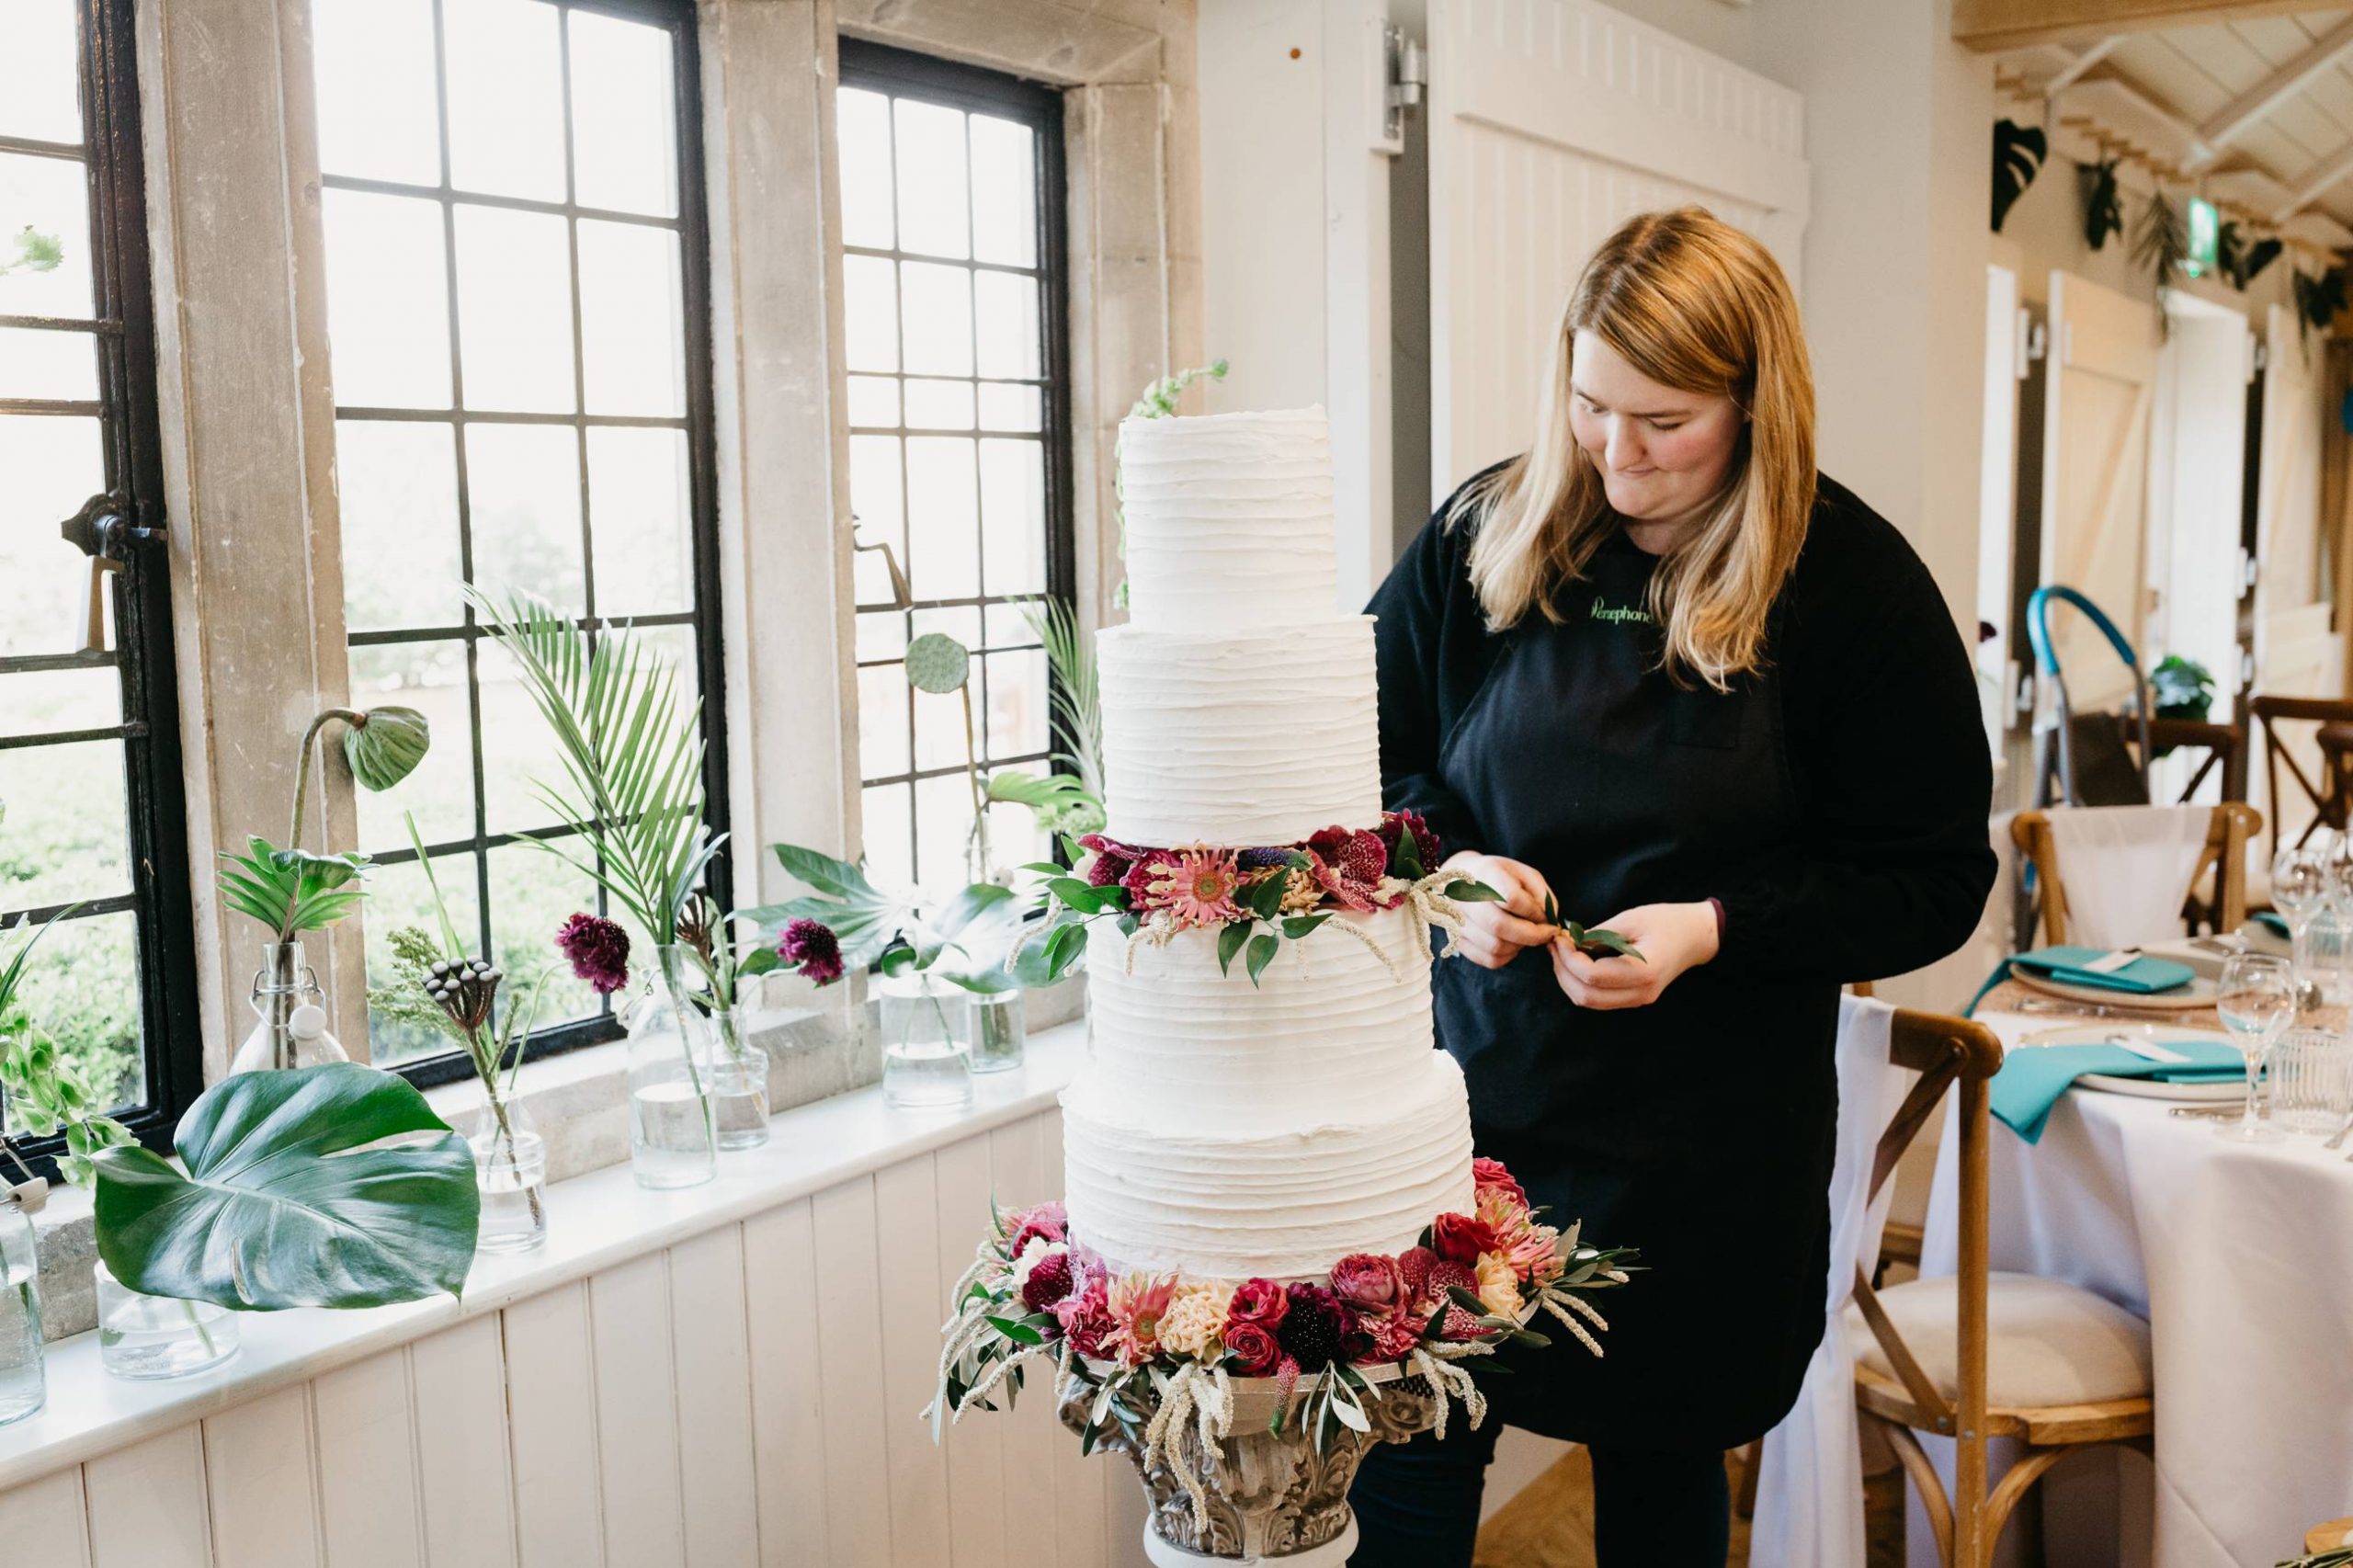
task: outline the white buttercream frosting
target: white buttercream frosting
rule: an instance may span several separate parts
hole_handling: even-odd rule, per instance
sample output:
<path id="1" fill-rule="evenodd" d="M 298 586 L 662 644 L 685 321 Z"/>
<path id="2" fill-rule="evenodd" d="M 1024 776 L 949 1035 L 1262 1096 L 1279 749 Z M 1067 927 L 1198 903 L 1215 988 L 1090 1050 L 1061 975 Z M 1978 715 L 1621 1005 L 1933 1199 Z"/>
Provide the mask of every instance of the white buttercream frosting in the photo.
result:
<path id="1" fill-rule="evenodd" d="M 1279 949 L 1255 986 L 1240 959 L 1222 973 L 1213 929 L 1134 946 L 1106 924 L 1091 931 L 1087 955 L 1093 1062 L 1064 1093 L 1065 1197 L 1074 1236 L 1117 1266 L 1230 1279 L 1319 1278 L 1348 1253 L 1403 1251 L 1438 1213 L 1472 1209 L 1472 1136 L 1461 1070 L 1433 1044 L 1427 935 L 1412 912 L 1341 916 Z M 1336 613 L 1329 439 L 1322 410 L 1129 422 L 1120 434 L 1133 623 L 1098 636 L 1109 836 L 1158 848 L 1201 843 L 1236 848 L 1300 843 L 1325 826 L 1372 827 L 1381 811 L 1371 619 Z"/>
<path id="2" fill-rule="evenodd" d="M 1378 823 L 1381 808 L 1372 618 L 1358 616 L 1314 620 L 1247 634 L 1156 631 L 1131 626 L 1108 629 L 1098 635 L 1108 834 L 1125 842 L 1161 846 L 1202 843 L 1239 847 L 1297 843 L 1326 826 L 1369 827 Z"/>
<path id="3" fill-rule="evenodd" d="M 1326 416 L 1319 406 L 1306 409 L 1192 417 L 1130 418 L 1120 426 L 1120 457 L 1131 624 L 1157 629 L 1241 630 L 1331 614 L 1337 604 L 1334 489 Z"/>

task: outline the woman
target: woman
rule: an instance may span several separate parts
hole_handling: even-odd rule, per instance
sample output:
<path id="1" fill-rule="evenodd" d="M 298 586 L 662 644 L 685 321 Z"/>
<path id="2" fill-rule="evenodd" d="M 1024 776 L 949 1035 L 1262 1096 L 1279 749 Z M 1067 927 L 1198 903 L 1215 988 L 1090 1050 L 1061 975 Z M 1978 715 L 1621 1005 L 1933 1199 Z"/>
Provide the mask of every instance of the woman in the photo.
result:
<path id="1" fill-rule="evenodd" d="M 1995 875 L 1985 834 L 1991 775 L 1970 665 L 1940 591 L 1896 529 L 1813 467 L 1813 394 L 1798 310 L 1781 271 L 1759 244 L 1696 208 L 1631 219 L 1591 259 L 1564 311 L 1532 449 L 1472 479 L 1432 518 L 1377 595 L 1382 767 L 1389 806 L 1423 812 L 1455 852 L 1449 863 L 1506 894 L 1472 911 L 1461 960 L 1437 968 L 1438 1033 L 1466 1071 L 1477 1144 L 1590 1240 L 1640 1247 L 1646 1270 L 1606 1301 L 1605 1359 L 1561 1339 L 1489 1385 L 1501 1421 L 1590 1445 L 1603 1568 L 1722 1568 L 1729 1526 L 1723 1453 L 1771 1428 L 1791 1404 L 1824 1322 L 1839 985 L 1925 966 L 1962 944 Z M 1360 1568 L 1468 1566 L 1495 1422 L 1481 1432 L 1374 1451 L 1356 1485 Z M 1608 926 L 1636 945 L 1640 959 L 1586 956 L 1545 921 L 1548 897 L 1563 918 Z"/>

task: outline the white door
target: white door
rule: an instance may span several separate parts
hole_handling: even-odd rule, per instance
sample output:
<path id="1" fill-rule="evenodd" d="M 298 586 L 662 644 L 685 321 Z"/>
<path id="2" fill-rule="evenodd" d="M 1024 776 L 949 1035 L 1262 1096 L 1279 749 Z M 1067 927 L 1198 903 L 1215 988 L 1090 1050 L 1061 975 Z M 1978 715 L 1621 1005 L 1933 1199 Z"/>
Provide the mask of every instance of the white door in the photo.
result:
<path id="1" fill-rule="evenodd" d="M 1474 471 L 1528 447 L 1560 308 L 1590 254 L 1627 216 L 1694 202 L 1764 240 L 1796 286 L 1809 184 L 1802 96 L 1592 0 L 1428 0 L 1432 489 L 1436 501 Z"/>
<path id="2" fill-rule="evenodd" d="M 2041 584 L 2072 586 L 2101 608 L 2137 651 L 2143 647 L 2143 542 L 2148 430 L 2160 339 L 2153 306 L 2055 268 L 2049 278 L 2050 366 L 2046 375 L 2041 508 Z M 2063 607 L 2052 611 L 2053 642 L 2074 710 L 2080 713 L 2120 705 L 2131 691 L 2124 665 L 2087 619 Z"/>
<path id="3" fill-rule="evenodd" d="M 2322 407 L 2317 345 L 2308 349 L 2299 335 L 2295 312 L 2274 305 L 2268 313 L 2261 461 L 2258 494 L 2254 618 L 2255 690 L 2285 696 L 2336 696 L 2342 685 L 2340 643 L 2330 629 L 2331 610 L 2320 589 L 2318 562 L 2322 421 L 2329 413 Z"/>
<path id="4" fill-rule="evenodd" d="M 2239 680 L 2239 556 L 2243 510 L 2247 383 L 2256 370 L 2255 341 L 2243 311 L 2168 290 L 2164 301 L 2170 330 L 2159 353 L 2150 445 L 2147 549 L 2151 604 L 2143 661 L 2151 668 L 2168 653 L 2195 661 L 2215 676 L 2215 719 L 2228 719 Z M 2156 798 L 2174 800 L 2204 754 L 2180 753 L 2156 763 Z M 2220 770 L 2209 776 L 2200 799 L 2220 800 Z"/>

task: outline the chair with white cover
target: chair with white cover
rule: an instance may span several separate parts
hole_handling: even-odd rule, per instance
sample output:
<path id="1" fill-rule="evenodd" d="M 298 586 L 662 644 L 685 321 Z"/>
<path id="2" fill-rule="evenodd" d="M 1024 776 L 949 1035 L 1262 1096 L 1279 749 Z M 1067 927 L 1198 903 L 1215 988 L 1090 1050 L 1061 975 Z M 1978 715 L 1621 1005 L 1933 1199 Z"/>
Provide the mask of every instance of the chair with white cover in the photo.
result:
<path id="1" fill-rule="evenodd" d="M 1877 1261 L 1893 1188 L 1872 1197 L 1869 1187 L 1878 1135 L 1898 1108 L 1914 1075 L 1892 1060 L 1891 1029 L 1898 1010 L 1885 1003 L 1853 994 L 1842 998 L 1836 1050 L 1838 1103 L 1835 1159 L 1829 1191 L 1832 1233 L 1825 1327 L 1792 1409 L 1750 1454 L 1743 1480 L 1743 1514 L 1752 1517 L 1749 1568 L 1866 1568 L 1867 1546 L 1854 1376 L 1855 1354 L 1865 1340 L 1850 1329 L 1844 1315 L 1858 1267 Z"/>
<path id="2" fill-rule="evenodd" d="M 2196 903 L 2215 930 L 2232 932 L 2245 919 L 2246 847 L 2261 828 L 2261 813 L 2242 802 L 2217 805 L 2066 807 L 2020 812 L 2011 824 L 2015 844 L 2034 868 L 2043 941 L 2114 949 L 2178 933 L 2177 919 L 2186 903 Z M 2197 892 L 2211 873 L 2211 896 Z"/>
<path id="3" fill-rule="evenodd" d="M 1874 1289 L 1858 1267 L 1846 1316 L 1848 1334 L 1858 1345 L 1853 1388 L 1861 1416 L 1883 1432 L 1918 1491 L 1946 1568 L 1985 1568 L 2012 1509 L 2051 1466 L 2076 1449 L 2114 1442 L 2146 1449 L 2154 1426 L 2150 1342 L 2146 1323 L 2088 1290 L 2056 1280 L 1989 1272 L 1987 1082 L 2000 1067 L 2003 1048 L 1990 1028 L 1972 1021 L 1906 1011 L 1896 1013 L 1890 1028 L 1890 1061 L 1921 1074 L 1877 1141 L 1864 1201 L 1874 1202 L 1949 1087 L 1958 1087 L 1958 1271 L 1952 1276 Z M 1954 1486 L 1948 1492 L 1915 1433 L 1937 1434 L 1955 1442 Z M 2017 1438 L 2023 1450 L 1996 1485 L 1987 1491 L 1987 1438 Z"/>

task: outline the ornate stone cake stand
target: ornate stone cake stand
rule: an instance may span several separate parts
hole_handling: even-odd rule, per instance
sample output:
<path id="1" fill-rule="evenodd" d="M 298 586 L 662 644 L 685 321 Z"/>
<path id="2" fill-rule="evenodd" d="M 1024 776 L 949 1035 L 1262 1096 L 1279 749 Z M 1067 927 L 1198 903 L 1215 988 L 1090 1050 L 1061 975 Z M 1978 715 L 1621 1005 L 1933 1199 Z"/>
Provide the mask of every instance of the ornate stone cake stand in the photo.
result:
<path id="1" fill-rule="evenodd" d="M 1302 1379 L 1290 1399 L 1292 1415 L 1279 1436 L 1268 1430 L 1279 1396 L 1275 1379 L 1235 1379 L 1230 1435 L 1205 1445 L 1194 1423 L 1184 1422 L 1175 1443 L 1176 1458 L 1198 1477 L 1209 1506 L 1201 1513 L 1166 1453 L 1148 1460 L 1142 1442 L 1116 1427 L 1097 1439 L 1097 1449 L 1125 1452 L 1136 1468 L 1149 1504 L 1142 1545 L 1155 1568 L 1203 1568 L 1211 1564 L 1281 1564 L 1283 1568 L 1344 1568 L 1358 1537 L 1347 1495 L 1365 1452 L 1373 1441 L 1401 1442 L 1435 1425 L 1440 1395 L 1427 1380 L 1388 1368 L 1364 1369 L 1374 1392 L 1363 1400 L 1370 1435 L 1341 1427 L 1319 1455 L 1299 1414 L 1313 1381 Z M 1059 1408 L 1063 1421 L 1074 1432 L 1084 1433 L 1096 1391 L 1080 1384 L 1067 1390 Z"/>

